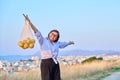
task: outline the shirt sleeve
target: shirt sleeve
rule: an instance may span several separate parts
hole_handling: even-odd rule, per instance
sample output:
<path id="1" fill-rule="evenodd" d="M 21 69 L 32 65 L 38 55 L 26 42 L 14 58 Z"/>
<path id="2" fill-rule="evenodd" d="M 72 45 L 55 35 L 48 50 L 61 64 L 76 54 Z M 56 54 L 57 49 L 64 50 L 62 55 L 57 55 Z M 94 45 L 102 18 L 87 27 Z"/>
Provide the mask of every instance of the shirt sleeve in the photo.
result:
<path id="1" fill-rule="evenodd" d="M 59 42 L 59 48 L 64 48 L 68 46 L 70 44 L 67 42 Z"/>
<path id="2" fill-rule="evenodd" d="M 40 44 L 41 45 L 42 45 L 44 37 L 43 39 L 43 37 L 40 31 L 37 31 L 35 34 L 35 35 L 37 38 Z"/>

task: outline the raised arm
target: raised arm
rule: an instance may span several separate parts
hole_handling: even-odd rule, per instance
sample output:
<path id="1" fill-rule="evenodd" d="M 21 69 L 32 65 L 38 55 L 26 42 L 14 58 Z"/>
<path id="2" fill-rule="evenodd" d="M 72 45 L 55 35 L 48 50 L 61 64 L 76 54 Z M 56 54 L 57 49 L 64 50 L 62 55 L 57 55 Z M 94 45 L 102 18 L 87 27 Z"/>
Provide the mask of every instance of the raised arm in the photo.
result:
<path id="1" fill-rule="evenodd" d="M 30 20 L 27 15 L 23 14 L 23 15 L 25 18 L 29 23 L 32 29 L 35 33 L 38 32 L 38 29 L 34 26 Z"/>

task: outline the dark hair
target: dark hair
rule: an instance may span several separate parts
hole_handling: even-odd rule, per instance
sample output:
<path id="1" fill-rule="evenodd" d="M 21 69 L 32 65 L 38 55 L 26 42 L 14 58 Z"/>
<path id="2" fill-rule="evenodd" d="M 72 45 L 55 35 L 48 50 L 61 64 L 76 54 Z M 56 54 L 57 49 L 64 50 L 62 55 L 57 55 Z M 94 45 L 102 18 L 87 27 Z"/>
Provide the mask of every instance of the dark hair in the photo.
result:
<path id="1" fill-rule="evenodd" d="M 57 32 L 58 34 L 57 39 L 53 42 L 57 42 L 59 39 L 60 35 L 58 30 L 54 29 L 55 30 L 51 30 L 48 35 L 49 38 L 50 33 L 53 32 Z"/>

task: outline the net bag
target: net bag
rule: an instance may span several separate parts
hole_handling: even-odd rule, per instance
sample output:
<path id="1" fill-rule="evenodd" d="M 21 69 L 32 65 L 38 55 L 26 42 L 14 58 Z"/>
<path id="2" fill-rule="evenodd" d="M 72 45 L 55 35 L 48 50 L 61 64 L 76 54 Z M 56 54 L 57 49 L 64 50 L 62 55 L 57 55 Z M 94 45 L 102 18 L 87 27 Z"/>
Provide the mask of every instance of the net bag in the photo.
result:
<path id="1" fill-rule="evenodd" d="M 35 39 L 34 38 L 29 24 L 27 20 L 25 18 L 24 22 L 24 26 L 20 36 L 20 38 L 18 42 L 18 46 L 22 48 L 23 49 L 28 49 L 28 48 L 32 49 L 33 48 L 35 43 Z"/>

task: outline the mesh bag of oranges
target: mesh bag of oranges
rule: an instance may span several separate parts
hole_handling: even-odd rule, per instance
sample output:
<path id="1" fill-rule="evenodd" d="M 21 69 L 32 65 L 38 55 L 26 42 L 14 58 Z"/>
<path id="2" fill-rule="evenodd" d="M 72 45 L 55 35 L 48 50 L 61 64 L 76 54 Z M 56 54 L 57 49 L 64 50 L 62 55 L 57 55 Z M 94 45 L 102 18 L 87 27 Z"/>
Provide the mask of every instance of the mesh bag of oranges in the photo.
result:
<path id="1" fill-rule="evenodd" d="M 22 49 L 26 49 L 30 48 L 30 49 L 34 48 L 35 40 L 32 34 L 32 32 L 29 24 L 27 20 L 25 18 L 24 25 L 20 38 L 18 42 L 18 46 L 22 48 Z"/>

